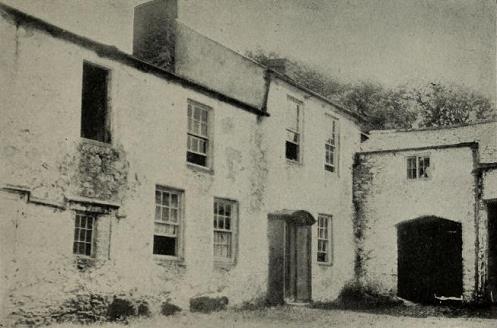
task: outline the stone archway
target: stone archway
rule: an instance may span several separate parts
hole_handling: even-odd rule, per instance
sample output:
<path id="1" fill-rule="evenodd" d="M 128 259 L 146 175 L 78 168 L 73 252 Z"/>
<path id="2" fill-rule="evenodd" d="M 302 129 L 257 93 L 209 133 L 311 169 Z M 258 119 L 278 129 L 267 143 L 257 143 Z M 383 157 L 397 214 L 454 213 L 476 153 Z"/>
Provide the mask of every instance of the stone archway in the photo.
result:
<path id="1" fill-rule="evenodd" d="M 422 303 L 432 303 L 436 300 L 435 296 L 454 297 L 460 297 L 463 291 L 462 278 L 462 228 L 461 223 L 436 217 L 430 216 L 404 222 L 397 225 L 398 257 L 398 295 L 403 298 Z"/>

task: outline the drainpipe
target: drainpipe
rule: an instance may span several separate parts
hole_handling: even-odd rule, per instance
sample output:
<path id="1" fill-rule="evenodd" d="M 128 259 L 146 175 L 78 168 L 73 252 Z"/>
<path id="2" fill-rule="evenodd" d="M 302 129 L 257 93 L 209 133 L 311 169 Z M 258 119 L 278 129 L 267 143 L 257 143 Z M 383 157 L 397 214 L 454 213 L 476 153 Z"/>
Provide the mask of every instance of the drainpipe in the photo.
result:
<path id="1" fill-rule="evenodd" d="M 265 90 L 261 110 L 264 114 L 268 114 L 267 108 L 268 102 L 269 93 L 271 80 L 271 70 L 268 68 L 266 68 L 264 72 L 265 88 Z M 267 115 L 262 115 L 265 116 L 269 116 Z"/>

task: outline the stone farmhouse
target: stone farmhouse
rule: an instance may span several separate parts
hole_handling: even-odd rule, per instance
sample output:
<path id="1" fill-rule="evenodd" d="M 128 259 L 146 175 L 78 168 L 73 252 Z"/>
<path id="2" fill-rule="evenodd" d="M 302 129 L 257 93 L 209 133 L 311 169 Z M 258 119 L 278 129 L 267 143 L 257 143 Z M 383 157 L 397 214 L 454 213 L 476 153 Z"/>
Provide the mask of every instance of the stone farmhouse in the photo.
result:
<path id="1" fill-rule="evenodd" d="M 187 309 L 191 300 L 199 296 L 226 297 L 231 305 L 262 301 L 272 304 L 335 300 L 343 289 L 355 283 L 380 294 L 398 296 L 415 301 L 432 302 L 448 296 L 466 302 L 495 302 L 497 298 L 497 122 L 438 129 L 399 131 L 365 131 L 363 117 L 306 88 L 285 74 L 291 68 L 285 60 L 274 61 L 274 67 L 265 67 L 209 39 L 177 21 L 177 3 L 173 0 L 155 0 L 135 8 L 133 55 L 83 37 L 0 3 L 0 76 L 1 132 L 0 219 L 1 280 L 0 289 L 2 316 L 20 323 L 45 323 L 103 312 L 114 297 L 130 298 L 156 307 L 166 301 Z"/>

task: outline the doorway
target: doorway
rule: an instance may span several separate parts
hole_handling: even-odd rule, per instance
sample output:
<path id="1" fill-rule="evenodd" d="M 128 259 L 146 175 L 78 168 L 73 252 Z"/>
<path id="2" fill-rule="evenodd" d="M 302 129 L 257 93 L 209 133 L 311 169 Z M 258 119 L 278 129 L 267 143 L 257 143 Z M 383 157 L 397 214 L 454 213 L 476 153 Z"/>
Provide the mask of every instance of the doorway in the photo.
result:
<path id="1" fill-rule="evenodd" d="M 420 303 L 434 303 L 437 296 L 452 297 L 460 297 L 462 293 L 462 234 L 461 223 L 435 217 L 425 217 L 401 223 L 397 226 L 398 240 L 398 295 L 403 298 Z"/>
<path id="2" fill-rule="evenodd" d="M 497 303 L 497 202 L 487 203 L 488 221 L 488 288 L 488 294 L 489 298 L 492 303 Z"/>
<path id="3" fill-rule="evenodd" d="M 284 210 L 269 214 L 268 237 L 269 243 L 268 297 L 269 304 L 297 303 L 307 303 L 311 301 L 312 297 L 311 276 L 312 278 L 311 269 L 312 260 L 311 253 L 311 227 L 315 220 L 310 213 L 303 211 L 294 211 Z"/>
<path id="4" fill-rule="evenodd" d="M 311 228 L 307 225 L 298 225 L 294 222 L 286 222 L 285 247 L 285 276 L 284 295 L 286 303 L 308 303 L 311 299 L 311 247 L 310 243 L 311 239 Z"/>

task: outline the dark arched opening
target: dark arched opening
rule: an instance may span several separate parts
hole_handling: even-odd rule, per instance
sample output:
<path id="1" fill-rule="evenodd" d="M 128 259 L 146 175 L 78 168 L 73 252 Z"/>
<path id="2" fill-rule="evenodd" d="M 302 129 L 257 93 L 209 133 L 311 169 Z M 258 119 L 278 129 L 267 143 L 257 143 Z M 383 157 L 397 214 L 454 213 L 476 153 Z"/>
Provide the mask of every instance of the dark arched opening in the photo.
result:
<path id="1" fill-rule="evenodd" d="M 403 298 L 417 302 L 426 303 L 433 303 L 437 297 L 460 297 L 462 293 L 462 230 L 461 223 L 436 217 L 430 216 L 403 222 L 397 225 L 398 255 L 398 295 Z"/>

